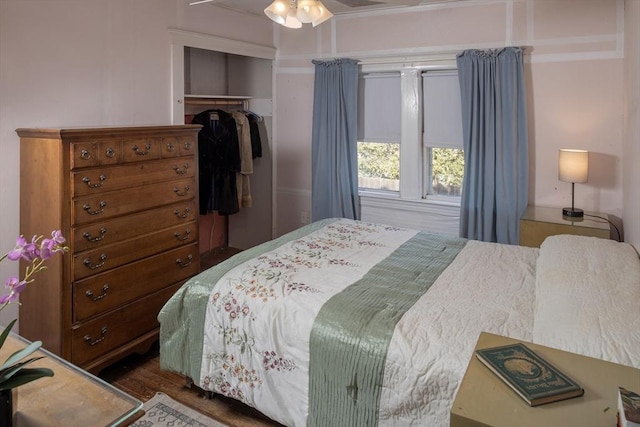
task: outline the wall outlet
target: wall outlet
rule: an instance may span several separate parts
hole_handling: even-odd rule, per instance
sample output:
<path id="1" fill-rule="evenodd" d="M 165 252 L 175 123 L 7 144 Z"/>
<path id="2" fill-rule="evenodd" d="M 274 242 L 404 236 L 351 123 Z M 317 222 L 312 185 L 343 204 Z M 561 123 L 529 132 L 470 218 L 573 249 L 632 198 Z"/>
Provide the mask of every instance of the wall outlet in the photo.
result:
<path id="1" fill-rule="evenodd" d="M 301 211 L 300 216 L 300 222 L 303 224 L 309 224 L 310 222 L 310 216 L 308 211 Z"/>

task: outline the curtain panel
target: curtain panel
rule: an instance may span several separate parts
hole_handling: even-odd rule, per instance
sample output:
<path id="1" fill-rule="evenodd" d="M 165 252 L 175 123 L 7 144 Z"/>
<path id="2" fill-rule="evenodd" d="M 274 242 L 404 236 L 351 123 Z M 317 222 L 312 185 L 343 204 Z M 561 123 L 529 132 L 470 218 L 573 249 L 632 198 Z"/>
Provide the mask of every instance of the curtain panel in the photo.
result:
<path id="1" fill-rule="evenodd" d="M 528 153 L 526 99 L 522 48 L 508 47 L 489 51 L 467 50 L 457 56 L 458 73 L 461 93 L 465 170 L 461 201 L 460 236 L 471 239 L 512 244 L 519 244 L 519 218 L 527 207 L 528 175 Z"/>
<path id="2" fill-rule="evenodd" d="M 342 58 L 328 61 L 312 60 L 315 67 L 312 139 L 312 220 L 316 221 L 324 218 L 341 217 L 352 219 L 360 219 L 360 209 L 358 195 L 357 152 L 357 124 L 358 64 L 356 60 Z"/>

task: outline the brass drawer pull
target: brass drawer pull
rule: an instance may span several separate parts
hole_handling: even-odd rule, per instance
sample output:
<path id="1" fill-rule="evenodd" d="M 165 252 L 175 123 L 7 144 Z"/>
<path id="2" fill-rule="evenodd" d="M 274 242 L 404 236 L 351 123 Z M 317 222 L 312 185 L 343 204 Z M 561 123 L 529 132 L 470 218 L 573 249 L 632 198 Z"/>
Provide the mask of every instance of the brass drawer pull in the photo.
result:
<path id="1" fill-rule="evenodd" d="M 104 181 L 108 178 L 104 175 L 99 175 L 101 176 L 99 178 L 100 182 L 92 184 L 90 178 L 88 177 L 83 177 L 82 182 L 86 184 L 89 188 L 98 188 L 103 186 Z"/>
<path id="2" fill-rule="evenodd" d="M 137 144 L 132 146 L 132 150 L 138 155 L 146 155 L 150 152 L 151 146 L 151 144 L 150 143 L 146 143 L 145 146 L 145 150 L 140 150 L 140 149 Z"/>
<path id="3" fill-rule="evenodd" d="M 87 334 L 83 337 L 84 341 L 88 343 L 89 345 L 93 346 L 99 343 L 104 340 L 107 332 L 107 327 L 103 326 L 101 330 L 101 337 L 94 340 L 91 336 Z"/>
<path id="4" fill-rule="evenodd" d="M 108 230 L 104 227 L 100 229 L 100 236 L 93 237 L 92 238 L 90 233 L 89 232 L 85 232 L 83 233 L 83 237 L 87 240 L 91 242 L 96 242 L 101 241 L 104 237 L 107 231 Z"/>
<path id="5" fill-rule="evenodd" d="M 82 149 L 81 152 L 81 158 L 85 160 L 90 160 L 92 157 L 89 151 L 85 149 Z"/>
<path id="6" fill-rule="evenodd" d="M 189 141 L 185 141 L 184 146 L 185 150 L 191 150 L 192 146 L 191 142 Z"/>
<path id="7" fill-rule="evenodd" d="M 171 143 L 167 143 L 166 146 L 168 152 L 174 152 L 175 150 L 175 146 Z"/>
<path id="8" fill-rule="evenodd" d="M 190 208 L 185 208 L 184 213 L 180 213 L 180 212 L 177 208 L 174 212 L 175 215 L 179 218 L 187 218 L 190 214 Z"/>
<path id="9" fill-rule="evenodd" d="M 83 261 L 83 264 L 89 268 L 93 270 L 103 267 L 107 258 L 107 254 L 101 254 L 100 259 L 101 262 L 97 264 L 92 265 L 90 259 L 86 257 Z"/>
<path id="10" fill-rule="evenodd" d="M 106 156 L 110 158 L 113 158 L 115 155 L 115 150 L 113 148 L 109 147 L 108 147 L 105 152 Z"/>
<path id="11" fill-rule="evenodd" d="M 107 292 L 109 289 L 109 285 L 105 284 L 102 289 L 102 294 L 95 296 L 91 290 L 86 290 L 85 295 L 93 301 L 97 301 L 102 299 L 107 296 Z"/>
<path id="12" fill-rule="evenodd" d="M 190 236 L 190 229 L 188 229 L 185 231 L 185 235 L 181 235 L 181 233 L 177 232 L 174 233 L 174 235 L 179 241 L 183 241 L 187 240 Z"/>
<path id="13" fill-rule="evenodd" d="M 178 188 L 174 188 L 173 190 L 177 195 L 182 197 L 187 195 L 190 189 L 190 187 L 189 186 L 185 186 L 184 189 L 184 191 L 179 190 Z"/>
<path id="14" fill-rule="evenodd" d="M 90 215 L 97 215 L 103 213 L 105 208 L 107 204 L 106 201 L 101 201 L 100 204 L 100 209 L 91 211 L 91 205 L 85 204 L 83 206 L 83 210 L 84 210 Z"/>
<path id="15" fill-rule="evenodd" d="M 176 264 L 177 264 L 182 267 L 186 267 L 190 265 L 192 262 L 193 258 L 191 254 L 189 256 L 188 254 L 187 261 L 185 262 L 183 262 L 181 258 L 176 259 Z"/>
<path id="16" fill-rule="evenodd" d="M 185 163 L 183 168 L 181 170 L 180 167 L 178 165 L 174 165 L 173 168 L 174 171 L 179 175 L 184 175 L 189 167 L 189 163 Z"/>

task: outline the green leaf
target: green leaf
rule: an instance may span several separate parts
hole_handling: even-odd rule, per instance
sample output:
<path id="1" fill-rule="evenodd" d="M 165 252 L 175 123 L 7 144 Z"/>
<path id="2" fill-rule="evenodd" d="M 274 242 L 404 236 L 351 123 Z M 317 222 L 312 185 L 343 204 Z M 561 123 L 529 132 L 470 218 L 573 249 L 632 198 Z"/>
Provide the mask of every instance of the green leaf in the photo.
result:
<path id="1" fill-rule="evenodd" d="M 9 323 L 5 328 L 0 336 L 0 349 L 4 344 L 4 343 L 12 328 L 17 321 L 17 319 L 15 319 Z"/>
<path id="2" fill-rule="evenodd" d="M 52 377 L 54 374 L 52 370 L 47 368 L 24 368 L 17 373 L 9 380 L 5 382 L 0 382 L 0 390 L 7 390 L 18 387 L 25 384 L 38 379 L 45 377 Z"/>
<path id="3" fill-rule="evenodd" d="M 3 370 L 0 370 L 0 384 L 13 376 L 13 375 L 25 366 L 35 361 L 42 359 L 44 356 L 35 357 L 19 363 L 13 364 L 15 365 L 10 366 Z"/>
<path id="4" fill-rule="evenodd" d="M 14 353 L 6 360 L 2 366 L 0 366 L 0 370 L 3 370 L 13 365 L 17 362 L 33 353 L 37 350 L 42 346 L 42 341 L 34 341 L 25 348 Z"/>

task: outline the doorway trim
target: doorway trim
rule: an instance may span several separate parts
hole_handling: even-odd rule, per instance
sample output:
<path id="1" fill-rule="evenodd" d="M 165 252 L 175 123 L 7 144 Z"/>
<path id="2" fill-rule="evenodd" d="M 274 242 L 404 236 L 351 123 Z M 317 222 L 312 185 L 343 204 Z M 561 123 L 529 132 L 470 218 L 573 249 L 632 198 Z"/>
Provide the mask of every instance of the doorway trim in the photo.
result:
<path id="1" fill-rule="evenodd" d="M 184 47 L 190 47 L 264 59 L 275 60 L 276 56 L 276 48 L 269 46 L 256 44 L 217 36 L 171 28 L 170 27 L 169 32 L 171 39 L 171 118 L 172 124 L 184 124 Z"/>

